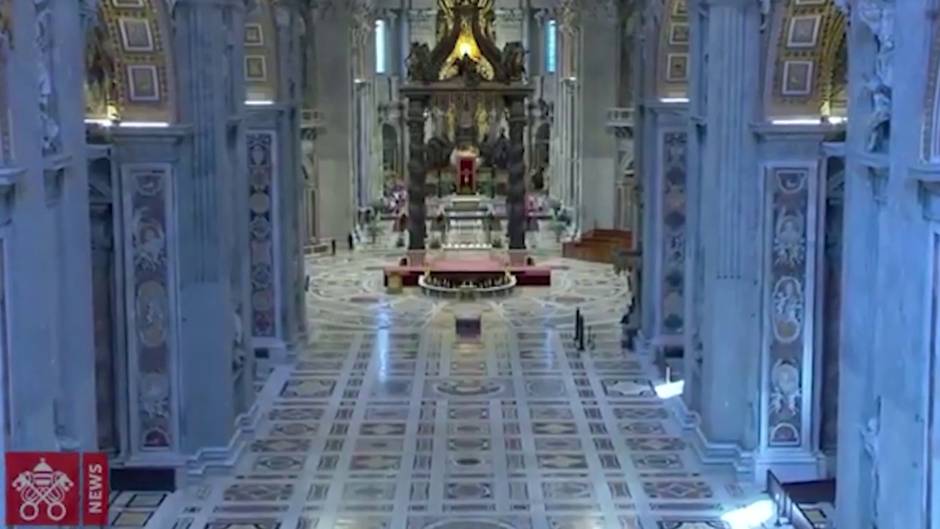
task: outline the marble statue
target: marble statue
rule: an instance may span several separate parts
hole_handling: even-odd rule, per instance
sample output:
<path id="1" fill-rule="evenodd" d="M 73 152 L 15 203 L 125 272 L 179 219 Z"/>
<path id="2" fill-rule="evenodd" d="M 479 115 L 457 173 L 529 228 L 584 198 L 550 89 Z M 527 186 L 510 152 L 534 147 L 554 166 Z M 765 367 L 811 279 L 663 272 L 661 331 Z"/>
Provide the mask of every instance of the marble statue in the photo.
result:
<path id="1" fill-rule="evenodd" d="M 242 320 L 238 310 L 233 310 L 233 366 L 232 364 L 233 371 L 236 371 L 244 365 L 246 355 L 243 331 Z"/>
<path id="2" fill-rule="evenodd" d="M 430 69 L 431 51 L 428 43 L 412 42 L 410 52 L 406 59 L 406 64 L 409 81 L 417 81 L 426 82 L 430 80 L 428 74 Z"/>
<path id="3" fill-rule="evenodd" d="M 40 53 L 38 64 L 38 88 L 43 154 L 48 155 L 59 153 L 61 138 L 61 132 L 58 120 L 58 111 L 56 103 L 56 94 L 52 70 L 52 59 L 54 45 L 53 38 L 54 25 L 50 6 L 46 0 L 34 0 L 36 7 L 36 46 Z"/>
<path id="4" fill-rule="evenodd" d="M 865 147 L 870 151 L 883 150 L 890 135 L 890 120 L 892 103 L 894 39 L 895 17 L 895 8 L 892 0 L 860 0 L 857 4 L 859 19 L 872 33 L 876 42 L 876 51 L 874 72 L 865 79 L 865 87 L 871 98 L 872 113 L 868 123 L 868 136 Z"/>
<path id="5" fill-rule="evenodd" d="M 876 40 L 877 45 L 875 67 L 875 73 L 884 84 L 889 87 L 893 87 L 893 75 L 892 60 L 895 47 L 894 37 L 895 23 L 895 9 L 892 0 L 859 0 L 858 5 L 859 19 L 869 28 Z"/>
<path id="6" fill-rule="evenodd" d="M 878 500 L 880 485 L 880 477 L 878 468 L 879 462 L 879 444 L 881 405 L 881 398 L 877 396 L 876 403 L 876 412 L 866 423 L 861 432 L 864 444 L 864 448 L 870 459 L 871 469 L 870 469 L 872 508 L 872 517 L 873 522 L 877 523 L 878 515 Z"/>
<path id="7" fill-rule="evenodd" d="M 576 0 L 564 0 L 559 8 L 557 16 L 559 29 L 568 36 L 572 36 L 576 33 L 578 24 L 578 6 Z"/>
<path id="8" fill-rule="evenodd" d="M 513 82 L 522 81 L 525 75 L 525 51 L 521 42 L 516 41 L 506 43 L 502 51 L 501 58 L 501 63 L 505 82 Z"/>
<path id="9" fill-rule="evenodd" d="M 868 76 L 865 86 L 871 97 L 872 110 L 868 119 L 867 130 L 866 149 L 871 152 L 880 151 L 890 136 L 890 123 L 892 103 L 890 88 L 886 85 L 876 76 Z"/>
<path id="10" fill-rule="evenodd" d="M 99 11 L 96 19 L 89 27 L 86 48 L 86 111 L 91 115 L 108 116 L 108 106 L 116 107 L 119 101 L 118 78 L 114 56 L 113 41 L 108 34 L 107 23 Z"/>
<path id="11" fill-rule="evenodd" d="M 351 28 L 354 46 L 357 49 L 365 49 L 366 44 L 374 26 L 375 15 L 373 9 L 366 3 L 357 1 L 351 6 L 353 23 Z"/>

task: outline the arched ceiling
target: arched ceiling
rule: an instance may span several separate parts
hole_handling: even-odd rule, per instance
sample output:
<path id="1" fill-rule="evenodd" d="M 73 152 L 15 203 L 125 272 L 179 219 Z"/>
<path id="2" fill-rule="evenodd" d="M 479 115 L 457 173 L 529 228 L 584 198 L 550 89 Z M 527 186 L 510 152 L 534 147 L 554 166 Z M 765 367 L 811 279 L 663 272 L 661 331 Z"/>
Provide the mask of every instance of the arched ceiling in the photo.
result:
<path id="1" fill-rule="evenodd" d="M 277 99 L 278 93 L 278 78 L 277 31 L 272 0 L 261 0 L 256 2 L 252 9 L 247 13 L 244 38 L 245 52 L 245 66 L 246 96 L 248 101 L 273 101 Z"/>
<path id="2" fill-rule="evenodd" d="M 815 117 L 822 115 L 844 116 L 844 96 L 846 56 L 845 42 L 846 26 L 844 16 L 832 0 L 787 0 L 772 12 L 770 37 L 768 47 L 767 73 L 764 90 L 765 110 L 768 118 Z"/>
<path id="3" fill-rule="evenodd" d="M 96 19 L 90 24 L 86 48 L 87 96 L 86 115 L 91 118 L 106 119 L 119 119 L 123 121 L 151 121 L 172 122 L 176 118 L 175 97 L 168 13 L 163 0 L 99 0 Z"/>
<path id="4" fill-rule="evenodd" d="M 687 0 L 665 0 L 665 12 L 662 14 L 658 52 L 657 95 L 662 98 L 684 98 L 688 96 L 688 79 L 690 68 L 689 39 L 689 21 Z"/>

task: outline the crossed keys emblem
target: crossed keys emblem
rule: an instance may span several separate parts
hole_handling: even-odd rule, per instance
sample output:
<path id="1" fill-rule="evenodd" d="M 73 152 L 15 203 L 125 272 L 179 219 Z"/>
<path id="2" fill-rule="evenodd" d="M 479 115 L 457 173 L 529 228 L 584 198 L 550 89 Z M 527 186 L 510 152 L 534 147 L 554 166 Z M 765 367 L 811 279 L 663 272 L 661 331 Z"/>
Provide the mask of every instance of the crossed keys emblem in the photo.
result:
<path id="1" fill-rule="evenodd" d="M 39 463 L 30 471 L 21 472 L 12 483 L 13 488 L 17 490 L 23 503 L 19 509 L 19 513 L 23 520 L 30 521 L 37 519 L 42 504 L 46 504 L 46 514 L 52 521 L 60 521 L 66 516 L 67 510 L 64 500 L 67 492 L 74 486 L 74 482 L 63 472 L 55 470 L 46 463 L 44 458 L 41 458 Z"/>

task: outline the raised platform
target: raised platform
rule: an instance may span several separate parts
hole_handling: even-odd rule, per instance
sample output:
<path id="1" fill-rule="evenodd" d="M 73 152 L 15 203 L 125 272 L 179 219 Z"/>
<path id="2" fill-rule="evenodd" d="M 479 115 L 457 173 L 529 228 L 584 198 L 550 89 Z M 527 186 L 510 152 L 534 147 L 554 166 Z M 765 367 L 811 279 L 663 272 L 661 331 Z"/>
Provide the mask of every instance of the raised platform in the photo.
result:
<path id="1" fill-rule="evenodd" d="M 579 240 L 563 243 L 563 256 L 567 258 L 602 263 L 614 263 L 614 256 L 619 251 L 628 252 L 633 248 L 632 232 L 624 230 L 596 229 L 584 233 Z"/>
<path id="2" fill-rule="evenodd" d="M 497 278 L 502 276 L 508 269 L 509 273 L 515 277 L 517 286 L 551 286 L 551 268 L 547 266 L 531 265 L 509 265 L 508 261 L 503 261 L 493 257 L 473 256 L 465 257 L 445 257 L 432 260 L 424 266 L 418 265 L 396 265 L 384 267 L 384 282 L 387 287 L 390 275 L 396 275 L 401 277 L 402 285 L 408 287 L 419 286 L 418 280 L 428 269 L 433 276 L 459 284 L 468 281 L 477 281 L 489 278 Z"/>

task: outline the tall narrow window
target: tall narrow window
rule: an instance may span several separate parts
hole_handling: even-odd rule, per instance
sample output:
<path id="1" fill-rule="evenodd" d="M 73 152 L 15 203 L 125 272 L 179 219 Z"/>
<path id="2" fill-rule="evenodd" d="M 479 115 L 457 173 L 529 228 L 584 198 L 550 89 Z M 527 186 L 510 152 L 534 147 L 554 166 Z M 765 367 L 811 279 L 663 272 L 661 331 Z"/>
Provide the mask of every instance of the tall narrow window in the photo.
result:
<path id="1" fill-rule="evenodd" d="M 380 19 L 375 22 L 375 72 L 378 74 L 382 74 L 386 73 L 387 63 L 387 53 L 386 46 L 387 42 L 386 33 L 386 22 Z"/>
<path id="2" fill-rule="evenodd" d="M 557 49 L 556 21 L 553 19 L 548 21 L 546 33 L 545 50 L 545 68 L 547 73 L 556 73 Z"/>

